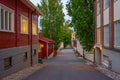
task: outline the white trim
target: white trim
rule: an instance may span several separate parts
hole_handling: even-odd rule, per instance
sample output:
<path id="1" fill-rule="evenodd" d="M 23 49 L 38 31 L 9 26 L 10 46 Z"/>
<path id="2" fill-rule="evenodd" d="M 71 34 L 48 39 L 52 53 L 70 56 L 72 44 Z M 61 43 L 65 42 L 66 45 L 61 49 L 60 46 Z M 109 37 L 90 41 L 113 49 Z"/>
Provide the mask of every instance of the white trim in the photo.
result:
<path id="1" fill-rule="evenodd" d="M 32 11 L 36 10 L 36 13 L 39 15 L 43 15 L 43 14 L 33 3 L 29 0 L 19 0 L 21 1 L 28 7 L 32 10 L 34 10 Z"/>
<path id="2" fill-rule="evenodd" d="M 6 10 L 11 12 L 14 13 L 14 12 L 15 11 L 10 8 L 0 3 L 0 6 Z"/>
<path id="3" fill-rule="evenodd" d="M 12 20 L 11 25 L 11 29 L 14 33 L 14 13 L 11 13 L 11 20 L 12 18 L 11 22 Z"/>
<path id="4" fill-rule="evenodd" d="M 3 9 L 3 29 L 1 29 L 1 21 L 0 24 L 0 32 L 14 32 L 14 10 L 13 10 L 6 6 L 0 3 L 0 15 L 1 13 L 1 9 Z M 7 25 L 7 29 L 5 29 L 6 25 L 5 27 L 5 20 L 6 22 L 5 17 L 5 13 L 7 10 L 7 18 L 8 20 Z M 11 31 L 9 28 L 9 13 L 11 13 Z M 0 22 L 1 20 L 1 15 L 0 17 Z"/>

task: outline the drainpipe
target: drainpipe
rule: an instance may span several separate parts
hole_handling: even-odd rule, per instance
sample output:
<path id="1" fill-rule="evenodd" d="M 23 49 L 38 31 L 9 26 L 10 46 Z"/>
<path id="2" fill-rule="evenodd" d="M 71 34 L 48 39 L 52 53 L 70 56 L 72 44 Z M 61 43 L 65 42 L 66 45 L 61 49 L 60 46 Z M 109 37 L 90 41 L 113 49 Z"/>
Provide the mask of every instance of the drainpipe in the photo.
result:
<path id="1" fill-rule="evenodd" d="M 15 8 L 15 24 L 16 28 L 12 29 L 16 32 L 15 37 L 16 41 L 15 42 L 16 48 L 18 46 L 17 41 L 18 36 L 17 33 L 18 35 L 17 26 L 18 26 L 17 23 L 17 12 L 18 14 L 17 10 L 18 11 L 17 7 L 18 9 L 17 3 L 18 5 L 18 0 L 16 0 L 15 5 L 16 5 Z"/>
<path id="2" fill-rule="evenodd" d="M 93 50 L 94 48 L 93 53 L 93 64 L 96 64 L 95 57 L 95 53 L 96 45 L 95 47 L 96 41 L 96 24 L 95 22 L 94 30 L 94 46 Z M 96 22 L 96 13 L 97 15 L 96 8 L 97 10 L 96 5 L 96 0 L 92 2 L 94 3 L 93 7 L 94 5 L 94 12 L 95 16 L 94 14 L 94 19 Z"/>
<path id="3" fill-rule="evenodd" d="M 37 10 L 35 9 L 36 10 L 32 11 L 30 17 L 31 17 L 31 21 L 30 24 L 31 22 L 30 26 L 31 24 L 30 29 L 30 56 L 31 57 L 30 60 L 31 58 L 30 62 L 32 67 L 33 63 L 33 57 L 32 53 L 33 55 L 32 45 L 33 47 L 32 42 L 32 17 L 33 13 Z"/>

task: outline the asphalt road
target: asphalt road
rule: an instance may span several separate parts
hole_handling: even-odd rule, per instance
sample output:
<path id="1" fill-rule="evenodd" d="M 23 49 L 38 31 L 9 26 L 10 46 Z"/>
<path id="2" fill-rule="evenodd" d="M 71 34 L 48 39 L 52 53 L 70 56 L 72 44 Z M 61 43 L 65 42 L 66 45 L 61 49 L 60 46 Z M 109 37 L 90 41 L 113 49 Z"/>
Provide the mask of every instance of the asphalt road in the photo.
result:
<path id="1" fill-rule="evenodd" d="M 72 49 L 64 49 L 66 50 L 62 50 L 57 57 L 50 59 L 44 61 L 44 63 L 48 63 L 49 64 L 45 67 L 39 70 L 25 79 L 26 80 L 112 80 L 112 79 L 106 76 L 98 71 L 92 66 L 91 66 L 84 64 L 82 59 L 79 59 L 74 56 L 73 51 Z"/>

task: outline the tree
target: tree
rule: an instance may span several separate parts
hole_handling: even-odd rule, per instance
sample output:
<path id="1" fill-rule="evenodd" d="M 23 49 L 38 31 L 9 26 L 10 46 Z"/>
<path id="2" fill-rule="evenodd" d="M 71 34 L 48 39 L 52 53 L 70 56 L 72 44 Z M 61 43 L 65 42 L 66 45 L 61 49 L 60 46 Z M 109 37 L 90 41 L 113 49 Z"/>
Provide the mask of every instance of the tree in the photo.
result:
<path id="1" fill-rule="evenodd" d="M 93 48 L 94 42 L 94 5 L 93 7 L 94 3 L 93 0 L 71 0 L 65 5 L 67 6 L 68 14 L 68 15 L 72 17 L 71 25 L 73 26 L 76 33 L 76 35 L 78 39 L 79 40 L 81 45 L 82 45 L 84 50 L 89 51 Z"/>
<path id="2" fill-rule="evenodd" d="M 64 42 L 64 47 L 65 47 L 70 44 L 71 44 L 71 35 L 73 32 L 70 28 L 70 23 L 71 22 L 67 21 L 65 22 L 63 27 L 61 27 L 59 34 L 60 42 Z"/>
<path id="3" fill-rule="evenodd" d="M 61 2 L 61 0 L 41 0 L 41 2 L 42 3 L 38 4 L 38 8 L 43 12 L 43 16 L 41 18 L 40 22 L 42 29 L 42 34 L 45 38 L 46 37 L 53 39 L 55 42 L 56 50 L 58 47 L 59 41 L 59 37 L 58 37 L 61 26 L 63 26 L 64 20 L 64 14 L 62 10 L 63 6 Z"/>

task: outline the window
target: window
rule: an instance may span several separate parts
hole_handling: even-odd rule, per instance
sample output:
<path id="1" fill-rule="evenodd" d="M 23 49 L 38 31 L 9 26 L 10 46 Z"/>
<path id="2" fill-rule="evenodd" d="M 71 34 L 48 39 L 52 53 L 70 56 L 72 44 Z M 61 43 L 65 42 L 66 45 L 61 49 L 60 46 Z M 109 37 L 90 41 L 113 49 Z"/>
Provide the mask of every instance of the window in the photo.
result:
<path id="1" fill-rule="evenodd" d="M 6 31 L 13 32 L 14 30 L 14 25 L 13 27 L 14 23 L 14 11 L 5 6 L 1 4 L 0 5 L 0 31 Z"/>
<path id="2" fill-rule="evenodd" d="M 26 51 L 24 54 L 24 61 L 27 60 L 28 56 Z"/>
<path id="3" fill-rule="evenodd" d="M 4 58 L 4 69 L 10 69 L 8 68 L 12 67 L 12 57 L 7 57 L 9 58 Z"/>
<path id="4" fill-rule="evenodd" d="M 114 30 L 115 34 L 115 47 L 120 47 L 120 21 L 116 21 L 118 22 L 115 22 L 115 32 Z"/>
<path id="5" fill-rule="evenodd" d="M 110 34 L 109 36 L 110 31 L 109 30 L 109 26 L 108 25 L 104 27 L 104 46 L 109 46 L 109 40 Z"/>
<path id="6" fill-rule="evenodd" d="M 100 0 L 98 0 L 97 5 L 97 14 L 100 14 Z"/>
<path id="7" fill-rule="evenodd" d="M 26 34 L 28 34 L 28 18 L 22 15 L 21 18 L 21 33 Z"/>
<path id="8" fill-rule="evenodd" d="M 101 39 L 101 31 L 99 27 L 97 30 L 97 43 L 100 43 Z"/>
<path id="9" fill-rule="evenodd" d="M 39 44 L 38 48 L 38 52 L 41 52 L 43 47 L 45 46 L 43 44 Z"/>
<path id="10" fill-rule="evenodd" d="M 35 56 L 37 52 L 36 53 L 36 49 L 35 48 L 33 54 L 34 52 L 34 56 Z"/>
<path id="11" fill-rule="evenodd" d="M 109 6 L 109 0 L 104 0 L 104 9 L 108 8 Z"/>
<path id="12" fill-rule="evenodd" d="M 33 22 L 32 25 L 32 33 L 33 35 L 37 35 L 37 26 L 36 22 Z"/>
<path id="13" fill-rule="evenodd" d="M 9 12 L 5 11 L 5 30 L 8 30 L 8 13 Z"/>

